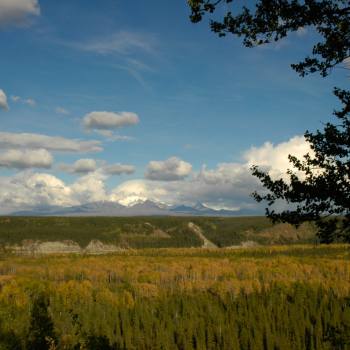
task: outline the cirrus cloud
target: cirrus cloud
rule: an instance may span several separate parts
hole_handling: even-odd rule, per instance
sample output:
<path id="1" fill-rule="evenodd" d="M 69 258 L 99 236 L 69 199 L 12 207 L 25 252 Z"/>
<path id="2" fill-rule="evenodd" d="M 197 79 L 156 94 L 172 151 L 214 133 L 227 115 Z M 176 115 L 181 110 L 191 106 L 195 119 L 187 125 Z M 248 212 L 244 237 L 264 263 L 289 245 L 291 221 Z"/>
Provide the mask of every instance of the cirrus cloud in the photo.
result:
<path id="1" fill-rule="evenodd" d="M 109 54 L 122 54 L 127 55 L 134 51 L 141 51 L 151 53 L 154 51 L 154 47 L 156 42 L 154 36 L 148 35 L 144 33 L 138 33 L 127 31 L 120 31 L 108 36 L 96 38 L 83 43 L 71 43 L 67 45 L 83 51 L 93 52 L 95 53 L 104 55 Z"/>
<path id="2" fill-rule="evenodd" d="M 36 101 L 32 98 L 23 98 L 19 96 L 14 95 L 12 96 L 11 97 L 12 101 L 16 103 L 22 103 L 28 105 L 32 107 L 35 107 L 36 105 Z"/>

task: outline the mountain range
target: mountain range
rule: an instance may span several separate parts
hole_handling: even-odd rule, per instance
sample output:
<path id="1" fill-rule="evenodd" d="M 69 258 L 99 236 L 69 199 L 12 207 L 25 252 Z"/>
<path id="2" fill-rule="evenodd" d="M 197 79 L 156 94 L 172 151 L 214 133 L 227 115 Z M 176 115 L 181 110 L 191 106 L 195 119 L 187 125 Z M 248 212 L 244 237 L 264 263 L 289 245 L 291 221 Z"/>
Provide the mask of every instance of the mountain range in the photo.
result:
<path id="1" fill-rule="evenodd" d="M 110 202 L 106 201 L 89 203 L 81 205 L 68 207 L 52 206 L 44 206 L 34 207 L 28 210 L 14 212 L 10 215 L 17 216 L 245 216 L 262 215 L 262 213 L 255 210 L 244 209 L 233 211 L 235 210 L 224 210 L 226 209 L 216 210 L 199 203 L 192 206 L 184 205 L 169 206 L 148 200 L 138 202 L 131 206 L 125 206 L 115 202 Z"/>

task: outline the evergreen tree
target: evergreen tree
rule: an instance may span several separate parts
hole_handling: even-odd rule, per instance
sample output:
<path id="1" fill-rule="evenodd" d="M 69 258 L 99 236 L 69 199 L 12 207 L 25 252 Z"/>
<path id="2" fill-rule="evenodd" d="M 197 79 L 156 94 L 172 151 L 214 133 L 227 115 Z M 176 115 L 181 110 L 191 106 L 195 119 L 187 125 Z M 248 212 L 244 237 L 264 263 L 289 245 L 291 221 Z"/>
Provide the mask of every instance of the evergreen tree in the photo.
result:
<path id="1" fill-rule="evenodd" d="M 51 344 L 56 338 L 54 330 L 54 325 L 50 315 L 48 311 L 49 303 L 48 297 L 45 294 L 41 293 L 38 296 L 34 297 L 31 313 L 29 331 L 27 339 L 27 348 L 35 350 L 49 350 Z"/>

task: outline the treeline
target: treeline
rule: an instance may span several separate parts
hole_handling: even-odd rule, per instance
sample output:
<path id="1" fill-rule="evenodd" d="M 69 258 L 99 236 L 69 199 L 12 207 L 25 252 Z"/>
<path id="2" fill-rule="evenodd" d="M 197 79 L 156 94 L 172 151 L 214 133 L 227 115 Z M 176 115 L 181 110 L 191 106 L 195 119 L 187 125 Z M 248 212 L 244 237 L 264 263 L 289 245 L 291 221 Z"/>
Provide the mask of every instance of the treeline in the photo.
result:
<path id="1" fill-rule="evenodd" d="M 199 218 L 192 218 L 192 221 L 200 227 L 205 234 L 206 238 L 211 241 L 219 247 L 226 247 L 235 245 L 239 245 L 243 242 L 248 241 L 253 241 L 261 245 L 282 244 L 305 243 L 316 243 L 316 229 L 313 223 L 305 223 L 297 229 L 291 225 L 287 224 L 278 224 L 274 225 L 265 217 L 250 217 L 228 218 L 223 217 Z"/>
<path id="2" fill-rule="evenodd" d="M 99 240 L 104 243 L 114 244 L 124 248 L 158 248 L 199 247 L 204 243 L 188 225 L 191 221 L 198 226 L 206 237 L 219 247 L 225 247 L 239 244 L 245 241 L 253 241 L 262 245 L 275 244 L 306 243 L 315 241 L 315 230 L 311 224 L 306 224 L 298 230 L 289 225 L 278 225 L 274 226 L 264 217 L 209 218 L 205 217 L 0 217 L 0 248 L 9 245 L 20 245 L 25 241 L 59 241 L 70 240 L 76 242 L 84 249 L 92 240 Z"/>
<path id="3" fill-rule="evenodd" d="M 212 291 L 189 293 L 176 292 L 172 295 L 138 300 L 127 300 L 122 304 L 104 309 L 104 305 L 97 305 L 92 302 L 79 312 L 65 305 L 63 300 L 59 309 L 47 295 L 41 294 L 32 297 L 29 320 L 21 333 L 6 322 L 6 316 L 1 314 L 1 324 L 0 349 L 34 349 L 38 350 L 55 349 L 89 349 L 94 350 L 125 349 L 163 349 L 170 350 L 174 349 L 267 350 L 293 350 L 350 349 L 350 299 L 339 296 L 331 290 L 298 283 L 288 287 L 276 284 L 266 289 L 247 294 L 243 292 L 237 295 L 230 294 L 220 295 Z"/>

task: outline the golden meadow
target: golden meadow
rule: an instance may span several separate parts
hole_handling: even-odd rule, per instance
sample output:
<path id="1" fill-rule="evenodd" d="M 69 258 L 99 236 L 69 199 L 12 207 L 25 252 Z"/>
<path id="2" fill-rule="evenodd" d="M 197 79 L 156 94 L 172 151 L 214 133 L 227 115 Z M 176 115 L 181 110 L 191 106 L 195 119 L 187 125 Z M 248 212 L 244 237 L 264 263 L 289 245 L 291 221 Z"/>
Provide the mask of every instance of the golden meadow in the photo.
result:
<path id="1" fill-rule="evenodd" d="M 348 349 L 347 336 L 350 325 L 349 299 L 350 291 L 350 248 L 346 245 L 319 246 L 315 245 L 291 245 L 242 249 L 203 249 L 199 248 L 126 250 L 110 255 L 17 256 L 2 254 L 0 265 L 0 349 L 29 349 L 40 346 L 40 319 L 52 326 L 42 348 L 61 349 L 291 349 L 341 349 Z M 46 303 L 37 304 L 39 297 L 46 299 Z"/>

